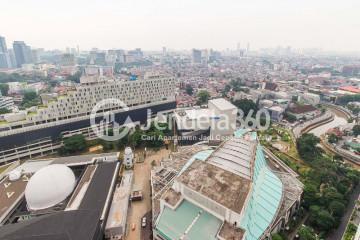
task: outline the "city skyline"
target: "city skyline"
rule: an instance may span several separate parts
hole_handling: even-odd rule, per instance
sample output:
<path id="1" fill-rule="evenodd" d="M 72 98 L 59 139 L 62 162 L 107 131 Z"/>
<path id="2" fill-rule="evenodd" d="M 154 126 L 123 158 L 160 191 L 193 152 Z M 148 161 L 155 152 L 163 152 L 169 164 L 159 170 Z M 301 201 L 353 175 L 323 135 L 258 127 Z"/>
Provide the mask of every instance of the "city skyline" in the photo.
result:
<path id="1" fill-rule="evenodd" d="M 239 41 L 241 48 L 246 48 L 247 43 L 251 44 L 251 49 L 282 47 L 290 46 L 294 49 L 317 48 L 332 51 L 360 51 L 360 32 L 356 30 L 360 27 L 360 20 L 356 14 L 356 9 L 360 8 L 360 3 L 350 0 L 341 3 L 333 1 L 302 1 L 301 3 L 279 0 L 268 2 L 260 0 L 251 2 L 227 0 L 220 4 L 214 1 L 209 1 L 205 4 L 199 1 L 176 1 L 171 3 L 161 0 L 152 1 L 151 4 L 143 0 L 129 1 L 118 1 L 108 0 L 89 3 L 81 0 L 75 2 L 65 1 L 48 3 L 34 0 L 15 2 L 8 1 L 2 4 L 7 11 L 1 14 L 0 21 L 5 23 L 0 34 L 6 38 L 8 47 L 15 41 L 24 41 L 32 47 L 50 49 L 63 49 L 79 45 L 81 49 L 88 50 L 94 47 L 102 49 L 110 49 L 114 48 L 133 49 L 139 46 L 145 50 L 160 50 L 164 45 L 169 49 L 213 48 L 221 50 L 229 48 L 234 50 Z"/>

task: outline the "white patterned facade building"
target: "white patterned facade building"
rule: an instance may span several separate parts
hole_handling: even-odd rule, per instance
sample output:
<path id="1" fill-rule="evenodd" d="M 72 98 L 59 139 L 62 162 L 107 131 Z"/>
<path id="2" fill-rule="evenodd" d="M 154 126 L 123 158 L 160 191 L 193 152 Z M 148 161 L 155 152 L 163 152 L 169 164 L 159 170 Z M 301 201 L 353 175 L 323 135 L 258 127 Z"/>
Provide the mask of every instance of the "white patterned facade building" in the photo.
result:
<path id="1" fill-rule="evenodd" d="M 82 84 L 76 87 L 75 91 L 69 91 L 66 95 L 58 97 L 57 101 L 49 102 L 45 108 L 39 108 L 36 114 L 32 115 L 26 119 L 33 122 L 54 121 L 82 116 L 89 115 L 96 104 L 105 99 L 114 98 L 122 101 L 129 108 L 135 107 L 140 105 L 164 103 L 175 100 L 174 91 L 175 93 L 175 78 L 159 75 L 147 75 L 142 79 L 131 81 L 122 81 L 113 79 L 100 82 L 91 82 L 86 84 Z M 124 106 L 119 106 L 120 108 L 124 108 Z"/>

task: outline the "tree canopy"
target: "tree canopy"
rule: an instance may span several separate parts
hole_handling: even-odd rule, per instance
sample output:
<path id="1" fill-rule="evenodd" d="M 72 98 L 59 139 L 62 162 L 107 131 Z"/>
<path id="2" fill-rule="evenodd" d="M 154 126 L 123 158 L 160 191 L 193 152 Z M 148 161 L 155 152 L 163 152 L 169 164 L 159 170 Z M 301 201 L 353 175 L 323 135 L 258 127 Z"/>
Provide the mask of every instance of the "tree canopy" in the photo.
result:
<path id="1" fill-rule="evenodd" d="M 339 141 L 339 137 L 333 133 L 331 133 L 328 137 L 328 142 L 331 143 L 337 143 Z"/>
<path id="2" fill-rule="evenodd" d="M 271 239 L 274 240 L 283 240 L 283 239 L 280 234 L 276 233 L 274 234 L 272 234 Z"/>
<path id="3" fill-rule="evenodd" d="M 304 160 L 308 161 L 312 161 L 316 158 L 320 156 L 321 152 L 321 150 L 317 145 L 319 142 L 320 144 L 320 139 L 314 135 L 310 133 L 305 133 L 307 134 L 304 134 L 298 139 L 297 144 L 298 151 L 300 155 Z"/>
<path id="4" fill-rule="evenodd" d="M 297 140 L 297 147 L 299 154 L 309 167 L 309 170 L 301 174 L 304 184 L 303 205 L 309 212 L 309 217 L 308 221 L 315 230 L 324 234 L 329 233 L 333 228 L 337 227 L 344 212 L 345 207 L 347 203 L 350 192 L 356 187 L 359 181 L 360 175 L 358 171 L 351 168 L 346 165 L 342 164 L 342 161 L 335 161 L 335 157 L 326 155 L 317 145 L 320 141 L 320 139 L 312 134 L 304 134 Z M 305 237 L 301 239 L 309 239 Z"/>
<path id="5" fill-rule="evenodd" d="M 191 96 L 192 94 L 193 96 L 193 87 L 189 84 L 187 84 L 186 87 L 186 93 Z"/>
<path id="6" fill-rule="evenodd" d="M 5 73 L 0 73 L 0 83 L 13 82 L 22 82 L 29 79 L 29 77 L 27 76 L 23 76 L 17 73 L 13 73 L 9 74 Z"/>
<path id="7" fill-rule="evenodd" d="M 257 107 L 256 103 L 249 99 L 242 99 L 240 100 L 236 100 L 232 102 L 237 108 L 242 110 L 244 113 L 244 117 L 246 117 L 250 111 L 251 110 L 253 110 L 253 116 L 258 111 L 258 107 Z"/>
<path id="8" fill-rule="evenodd" d="M 34 106 L 36 106 L 40 104 L 40 99 L 38 95 L 37 95 L 35 91 L 26 91 L 24 94 L 23 99 L 21 105 L 23 107 L 28 108 Z"/>
<path id="9" fill-rule="evenodd" d="M 75 74 L 67 76 L 67 80 L 74 81 L 72 82 L 80 83 L 80 78 L 82 74 L 82 73 L 81 71 L 77 71 Z"/>
<path id="10" fill-rule="evenodd" d="M 11 111 L 6 108 L 0 108 L 0 115 L 3 114 L 10 113 Z"/>
<path id="11" fill-rule="evenodd" d="M 360 94 L 356 94 L 352 95 L 347 95 L 341 96 L 337 98 L 337 103 L 344 106 L 348 104 L 350 102 L 360 102 Z"/>
<path id="12" fill-rule="evenodd" d="M 284 115 L 284 117 L 288 122 L 293 123 L 297 120 L 295 115 L 292 114 L 288 112 L 285 112 Z"/>
<path id="13" fill-rule="evenodd" d="M 354 137 L 355 136 L 360 135 L 360 125 L 355 125 L 352 130 L 353 130 Z"/>
<path id="14" fill-rule="evenodd" d="M 298 232 L 300 239 L 301 240 L 316 240 L 317 238 L 314 232 L 314 230 L 307 226 L 301 226 Z"/>
<path id="15" fill-rule="evenodd" d="M 60 150 L 60 153 L 65 155 L 73 153 L 80 152 L 86 149 L 86 144 L 85 137 L 81 134 L 77 134 L 79 135 L 74 135 L 68 138 L 67 138 L 63 141 L 64 145 Z"/>
<path id="16" fill-rule="evenodd" d="M 205 90 L 200 90 L 202 91 L 199 91 L 197 95 L 198 97 L 198 103 L 201 104 L 206 104 L 208 101 L 210 97 L 210 96 L 209 92 Z"/>
<path id="17" fill-rule="evenodd" d="M 2 96 L 7 96 L 8 94 L 9 89 L 9 85 L 5 83 L 1 83 L 0 86 L 0 91 Z"/>

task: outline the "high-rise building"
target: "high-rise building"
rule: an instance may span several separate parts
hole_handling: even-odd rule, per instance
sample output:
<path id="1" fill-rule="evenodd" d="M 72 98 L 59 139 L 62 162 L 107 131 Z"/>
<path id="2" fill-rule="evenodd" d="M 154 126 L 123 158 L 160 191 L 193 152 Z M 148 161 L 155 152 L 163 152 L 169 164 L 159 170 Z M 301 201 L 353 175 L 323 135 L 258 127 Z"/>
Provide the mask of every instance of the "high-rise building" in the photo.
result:
<path id="1" fill-rule="evenodd" d="M 33 49 L 32 48 L 31 53 L 32 62 L 37 63 L 41 62 L 40 61 L 39 51 L 37 49 Z"/>
<path id="2" fill-rule="evenodd" d="M 303 191 L 303 185 L 293 174 L 293 170 L 287 167 L 280 171 L 275 170 L 274 163 L 267 160 L 269 156 L 257 139 L 257 134 L 253 132 L 247 132 L 242 129 L 234 132 L 234 137 L 221 143 L 215 150 L 203 146 L 196 149 L 194 145 L 188 148 L 183 146 L 177 153 L 170 156 L 171 162 L 164 158 L 161 163 L 161 171 L 153 171 L 151 175 L 151 181 L 153 192 L 152 212 L 155 217 L 153 221 L 153 239 L 157 240 L 170 239 L 209 239 L 218 240 L 222 239 L 243 240 L 265 240 L 273 233 L 278 232 L 282 226 L 287 226 L 300 206 L 301 198 Z M 175 171 L 173 161 L 178 163 L 180 159 L 185 159 Z M 177 176 L 169 180 L 164 180 L 171 175 Z M 186 156 L 193 156 L 190 158 L 186 159 Z"/>
<path id="3" fill-rule="evenodd" d="M 75 64 L 75 59 L 74 54 L 66 53 L 61 56 L 61 60 L 60 64 L 63 66 L 74 66 Z"/>
<path id="4" fill-rule="evenodd" d="M 0 37 L 0 52 L 7 52 L 7 48 L 5 38 L 1 36 Z"/>
<path id="5" fill-rule="evenodd" d="M 11 68 L 15 68 L 17 65 L 15 54 L 13 50 L 14 49 L 10 49 L 8 50 L 9 56 L 9 60 L 10 66 Z"/>
<path id="6" fill-rule="evenodd" d="M 215 51 L 212 49 L 210 49 L 209 60 L 211 62 L 213 62 L 219 60 L 221 56 L 221 53 L 219 51 Z"/>
<path id="7" fill-rule="evenodd" d="M 135 61 L 141 60 L 143 57 L 143 53 L 141 49 L 142 48 L 136 48 L 136 49 L 128 51 L 128 58 L 133 59 Z"/>
<path id="8" fill-rule="evenodd" d="M 10 61 L 9 54 L 7 49 L 6 42 L 4 37 L 0 36 L 0 68 L 9 68 L 10 66 Z"/>
<path id="9" fill-rule="evenodd" d="M 0 69 L 3 68 L 8 68 L 8 54 L 6 53 L 0 52 Z"/>
<path id="10" fill-rule="evenodd" d="M 201 63 L 202 55 L 202 54 L 201 50 L 193 49 L 192 52 L 192 62 L 193 64 L 197 64 Z"/>
<path id="11" fill-rule="evenodd" d="M 27 63 L 31 63 L 32 61 L 32 54 L 30 46 L 26 45 L 25 42 L 21 41 L 14 41 L 13 46 L 14 51 L 17 64 L 17 67 L 21 67 L 21 65 Z"/>
<path id="12" fill-rule="evenodd" d="M 167 51 L 166 47 L 164 47 L 162 48 L 163 54 L 163 56 L 166 56 L 167 55 Z"/>

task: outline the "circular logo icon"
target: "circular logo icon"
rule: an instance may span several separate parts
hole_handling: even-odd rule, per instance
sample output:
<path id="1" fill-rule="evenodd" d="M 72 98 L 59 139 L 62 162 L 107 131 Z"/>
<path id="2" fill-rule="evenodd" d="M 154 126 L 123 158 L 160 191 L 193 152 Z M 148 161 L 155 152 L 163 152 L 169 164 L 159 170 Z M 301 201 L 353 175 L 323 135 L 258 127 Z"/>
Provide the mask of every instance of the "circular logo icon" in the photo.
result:
<path id="1" fill-rule="evenodd" d="M 118 111 L 122 110 L 126 112 L 130 109 L 125 103 L 118 99 L 114 98 L 109 98 L 101 101 L 96 104 L 92 110 L 90 116 L 90 124 L 93 131 L 98 138 L 108 141 L 116 141 L 121 139 L 127 135 L 132 127 L 134 127 L 134 124 L 129 116 L 126 119 L 125 123 L 121 125 L 116 122 L 115 113 L 114 111 Z"/>

